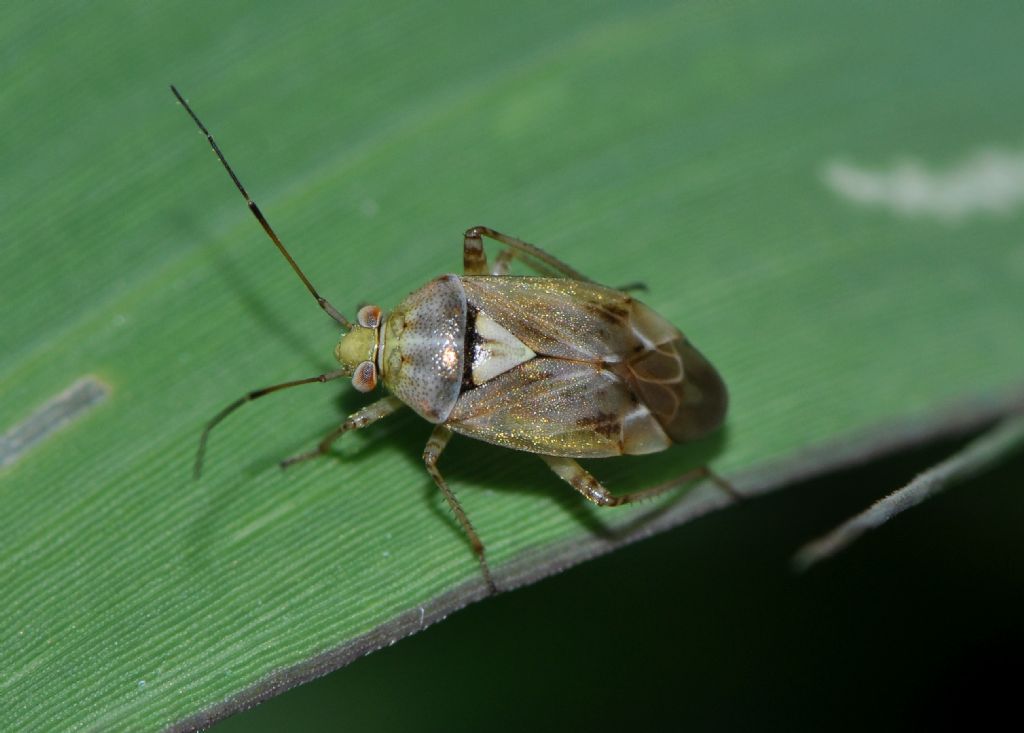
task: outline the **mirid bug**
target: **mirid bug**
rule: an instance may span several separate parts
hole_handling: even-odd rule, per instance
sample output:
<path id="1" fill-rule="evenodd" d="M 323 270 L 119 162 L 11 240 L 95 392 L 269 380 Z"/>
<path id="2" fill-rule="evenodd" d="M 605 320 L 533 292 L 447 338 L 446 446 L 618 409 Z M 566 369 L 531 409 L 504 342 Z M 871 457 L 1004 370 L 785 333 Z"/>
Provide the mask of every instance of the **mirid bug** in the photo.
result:
<path id="1" fill-rule="evenodd" d="M 586 498 L 599 506 L 617 506 L 651 498 L 698 478 L 709 477 L 731 494 L 731 487 L 704 466 L 653 487 L 622 495 L 610 494 L 576 459 L 653 453 L 707 435 L 722 425 L 727 407 L 727 390 L 717 371 L 675 327 L 625 291 L 601 286 L 536 246 L 482 226 L 466 230 L 463 241 L 463 275 L 448 274 L 437 277 L 405 298 L 389 315 L 373 304 L 361 307 L 353 323 L 322 297 L 293 259 L 229 165 L 212 136 L 175 87 L 170 88 L 202 133 L 260 224 L 321 308 L 344 328 L 335 349 L 339 370 L 255 390 L 231 403 L 210 420 L 201 434 L 194 470 L 199 476 L 209 434 L 224 418 L 245 403 L 282 389 L 349 376 L 355 389 L 367 393 L 381 385 L 391 393 L 354 413 L 322 439 L 315 450 L 285 459 L 282 467 L 324 454 L 346 432 L 366 427 L 406 405 L 435 426 L 423 452 L 424 464 L 469 539 L 489 589 L 495 589 L 480 538 L 436 464 L 453 433 L 538 455 L 552 470 Z M 490 267 L 483 246 L 484 237 L 505 246 Z M 539 274 L 527 277 L 509 275 L 513 259 Z"/>

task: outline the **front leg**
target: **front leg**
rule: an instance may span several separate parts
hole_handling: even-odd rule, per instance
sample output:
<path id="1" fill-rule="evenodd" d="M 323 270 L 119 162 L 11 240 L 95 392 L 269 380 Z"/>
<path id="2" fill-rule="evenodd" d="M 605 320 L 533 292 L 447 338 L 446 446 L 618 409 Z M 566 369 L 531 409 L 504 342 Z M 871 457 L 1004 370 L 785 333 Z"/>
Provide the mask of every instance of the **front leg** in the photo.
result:
<path id="1" fill-rule="evenodd" d="M 355 412 L 341 425 L 329 433 L 321 440 L 316 449 L 289 457 L 281 461 L 281 467 L 286 468 L 296 463 L 326 454 L 334 442 L 347 432 L 365 427 L 389 415 L 404 406 L 403 402 L 394 396 L 387 396 Z"/>

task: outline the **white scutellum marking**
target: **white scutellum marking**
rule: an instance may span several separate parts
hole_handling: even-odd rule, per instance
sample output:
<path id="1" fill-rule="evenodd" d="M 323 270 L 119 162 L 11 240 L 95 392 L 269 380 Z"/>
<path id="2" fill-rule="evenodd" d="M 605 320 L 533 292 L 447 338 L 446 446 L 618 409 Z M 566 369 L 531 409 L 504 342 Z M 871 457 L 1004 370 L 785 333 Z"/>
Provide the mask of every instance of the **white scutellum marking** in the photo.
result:
<path id="1" fill-rule="evenodd" d="M 933 217 L 948 222 L 958 222 L 974 214 L 1009 215 L 1024 204 L 1024 152 L 994 149 L 984 149 L 965 157 L 957 164 L 947 168 L 931 170 L 924 163 L 911 159 L 903 159 L 887 170 L 871 170 L 843 161 L 832 161 L 823 168 L 823 181 L 837 194 L 858 204 L 882 207 L 905 216 Z"/>
<path id="2" fill-rule="evenodd" d="M 481 340 L 474 350 L 472 361 L 472 378 L 475 385 L 480 385 L 518 365 L 535 358 L 536 354 L 511 333 L 483 312 L 477 312 L 475 323 L 476 333 Z"/>

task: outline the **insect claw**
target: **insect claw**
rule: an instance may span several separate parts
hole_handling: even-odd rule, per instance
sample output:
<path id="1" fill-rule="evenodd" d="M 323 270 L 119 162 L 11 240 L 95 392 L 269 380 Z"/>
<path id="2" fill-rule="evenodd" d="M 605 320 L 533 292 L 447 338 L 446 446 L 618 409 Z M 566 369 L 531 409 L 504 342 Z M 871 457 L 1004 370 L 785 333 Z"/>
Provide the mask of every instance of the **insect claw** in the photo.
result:
<path id="1" fill-rule="evenodd" d="M 319 450 L 315 450 L 297 454 L 287 457 L 279 462 L 279 465 L 282 470 L 286 469 L 293 465 L 319 456 L 323 454 L 323 452 Z"/>
<path id="2" fill-rule="evenodd" d="M 499 591 L 492 577 L 486 564 L 483 564 L 482 566 L 485 581 L 488 591 L 488 595 L 491 596 L 497 595 Z"/>

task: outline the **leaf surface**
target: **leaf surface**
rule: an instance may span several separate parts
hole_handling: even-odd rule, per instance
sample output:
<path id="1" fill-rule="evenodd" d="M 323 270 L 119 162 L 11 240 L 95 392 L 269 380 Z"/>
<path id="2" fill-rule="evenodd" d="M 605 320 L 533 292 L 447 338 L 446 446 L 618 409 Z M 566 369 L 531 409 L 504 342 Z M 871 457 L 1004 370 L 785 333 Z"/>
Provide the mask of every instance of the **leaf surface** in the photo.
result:
<path id="1" fill-rule="evenodd" d="M 9 58 L 1 97 L 4 247 L 0 249 L 0 426 L 5 466 L 0 469 L 0 688 L 2 729 L 147 730 L 206 721 L 413 631 L 481 595 L 477 563 L 419 461 L 430 427 L 407 412 L 344 440 L 336 457 L 280 472 L 276 460 L 308 447 L 367 400 L 340 384 L 307 387 L 246 406 L 213 434 L 204 479 L 191 481 L 191 459 L 202 423 L 245 390 L 328 371 L 337 332 L 282 262 L 166 87 L 174 81 L 217 137 L 229 160 L 311 279 L 346 314 L 367 301 L 390 307 L 429 278 L 461 268 L 461 232 L 478 223 L 533 241 L 601 283 L 645 282 L 644 300 L 683 330 L 725 375 L 733 400 L 727 428 L 712 440 L 649 457 L 587 463 L 614 492 L 639 489 L 711 459 L 716 470 L 751 491 L 777 487 L 800 470 L 820 470 L 998 415 L 1020 401 L 1024 358 L 1021 140 L 1017 86 L 1016 6 L 946 8 L 922 18 L 918 9 L 790 3 L 767 6 L 604 2 L 431 5 L 382 1 L 363 8 L 331 3 L 62 6 L 46 16 L 29 4 L 8 8 L 0 34 Z M 486 544 L 499 581 L 512 586 L 724 503 L 703 488 L 680 501 L 606 511 L 587 506 L 531 456 L 456 439 L 440 463 Z M 83 378 L 106 395 L 13 447 L 40 410 Z"/>

